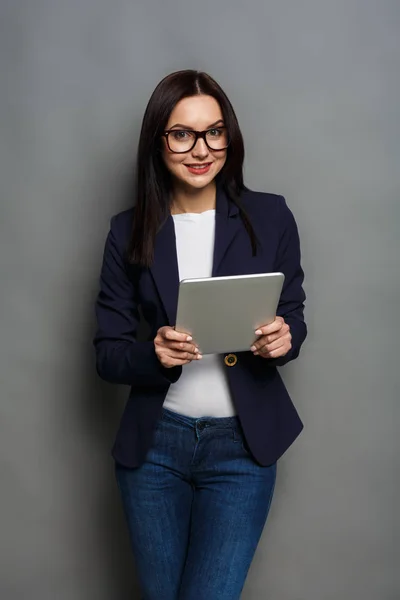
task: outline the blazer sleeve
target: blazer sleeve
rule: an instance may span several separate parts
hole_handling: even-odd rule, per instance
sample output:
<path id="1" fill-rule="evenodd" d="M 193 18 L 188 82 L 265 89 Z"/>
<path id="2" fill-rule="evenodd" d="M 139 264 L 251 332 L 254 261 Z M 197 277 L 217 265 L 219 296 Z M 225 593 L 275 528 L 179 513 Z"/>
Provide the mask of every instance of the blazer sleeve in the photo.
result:
<path id="1" fill-rule="evenodd" d="M 100 287 L 95 306 L 95 310 L 97 321 L 97 330 L 93 341 L 96 354 L 96 368 L 99 376 L 108 382 L 133 386 L 139 386 L 164 387 L 177 381 L 181 374 L 183 368 L 179 366 L 168 369 L 162 366 L 157 357 L 153 341 L 138 342 L 136 338 L 140 317 L 138 308 L 139 302 L 136 286 L 127 273 L 126 263 L 123 257 L 123 253 L 118 243 L 118 233 L 116 217 L 113 217 L 105 245 L 100 276 Z"/>
<path id="2" fill-rule="evenodd" d="M 307 329 L 304 319 L 304 303 L 306 296 L 303 289 L 304 273 L 301 266 L 301 258 L 300 243 L 297 225 L 291 211 L 288 207 L 285 198 L 280 197 L 279 209 L 280 213 L 278 219 L 281 224 L 281 232 L 276 261 L 276 270 L 284 273 L 285 279 L 276 315 L 283 317 L 290 328 L 292 339 L 292 348 L 286 355 L 269 361 L 271 366 L 283 366 L 298 356 L 302 345 L 307 335 Z"/>

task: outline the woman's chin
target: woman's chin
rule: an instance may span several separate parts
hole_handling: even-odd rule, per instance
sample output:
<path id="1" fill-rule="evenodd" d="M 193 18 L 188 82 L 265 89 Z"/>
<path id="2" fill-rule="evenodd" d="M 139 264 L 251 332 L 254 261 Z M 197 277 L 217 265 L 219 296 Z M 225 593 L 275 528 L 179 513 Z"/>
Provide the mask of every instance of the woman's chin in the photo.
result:
<path id="1" fill-rule="evenodd" d="M 198 175 L 186 177 L 176 177 L 176 183 L 181 187 L 189 190 L 190 189 L 200 190 L 205 188 L 213 183 L 214 177 L 210 177 L 207 173 L 207 175 Z"/>

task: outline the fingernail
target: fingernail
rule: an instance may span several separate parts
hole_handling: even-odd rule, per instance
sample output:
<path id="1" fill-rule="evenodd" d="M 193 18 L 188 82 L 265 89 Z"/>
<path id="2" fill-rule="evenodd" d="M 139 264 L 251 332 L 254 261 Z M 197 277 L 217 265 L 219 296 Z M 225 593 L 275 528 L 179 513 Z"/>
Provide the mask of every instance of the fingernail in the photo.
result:
<path id="1" fill-rule="evenodd" d="M 253 347 L 252 345 L 250 349 L 252 352 L 256 351 L 257 347 L 256 349 L 256 346 L 253 345 Z"/>
<path id="2" fill-rule="evenodd" d="M 255 353 L 254 351 L 254 356 L 260 355 L 259 354 L 259 353 L 257 350 Z"/>
<path id="3" fill-rule="evenodd" d="M 256 336 L 257 335 L 261 335 L 262 333 L 262 331 L 258 329 L 258 330 L 255 331 Z"/>
<path id="4" fill-rule="evenodd" d="M 202 359 L 204 357 L 200 354 L 198 354 L 197 357 L 198 360 Z"/>
<path id="5" fill-rule="evenodd" d="M 195 348 L 195 353 L 198 353 L 199 351 L 199 349 L 197 348 Z"/>
<path id="6" fill-rule="evenodd" d="M 189 335 L 186 339 L 186 341 L 189 341 L 187 342 L 192 341 L 193 338 L 190 336 Z"/>

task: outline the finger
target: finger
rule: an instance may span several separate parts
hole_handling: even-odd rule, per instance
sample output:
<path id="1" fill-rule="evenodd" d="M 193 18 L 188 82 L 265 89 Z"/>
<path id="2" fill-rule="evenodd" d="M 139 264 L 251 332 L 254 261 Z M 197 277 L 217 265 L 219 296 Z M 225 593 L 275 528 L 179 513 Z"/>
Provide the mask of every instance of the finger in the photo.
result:
<path id="1" fill-rule="evenodd" d="M 176 350 L 174 350 L 167 348 L 164 354 L 164 356 L 165 356 L 177 359 L 184 360 L 201 360 L 202 356 L 200 353 L 194 353 Z"/>
<path id="2" fill-rule="evenodd" d="M 269 352 L 263 353 L 265 352 L 258 354 L 263 358 L 278 358 L 284 356 L 288 353 L 291 348 L 291 345 L 284 345 L 277 349 Z"/>
<path id="3" fill-rule="evenodd" d="M 278 347 L 272 350 L 269 349 L 268 346 L 265 346 L 258 351 L 254 352 L 255 357 L 256 356 L 259 355 L 265 357 L 267 356 L 270 357 L 271 353 L 277 351 L 281 350 L 280 349 L 285 347 L 285 344 L 281 344 L 283 345 Z"/>
<path id="4" fill-rule="evenodd" d="M 258 351 L 267 344 L 268 344 L 268 336 L 262 336 L 256 340 L 253 344 L 250 349 L 253 352 Z"/>
<path id="5" fill-rule="evenodd" d="M 257 335 L 268 335 L 276 332 L 280 330 L 285 323 L 283 318 L 279 316 L 278 315 L 273 322 L 267 325 L 261 327 L 256 330 L 255 333 Z"/>
<path id="6" fill-rule="evenodd" d="M 267 335 L 262 336 L 256 340 L 253 344 L 250 349 L 253 352 L 260 349 L 266 345 L 277 341 L 282 338 L 289 336 L 289 339 L 291 339 L 291 335 L 289 326 L 285 323 L 279 332 L 273 334 Z"/>
<path id="7" fill-rule="evenodd" d="M 269 352 L 278 348 L 287 343 L 290 343 L 292 338 L 290 331 L 282 336 L 277 337 L 272 341 L 270 340 L 270 336 L 266 336 L 261 339 L 266 340 L 266 343 L 262 343 L 257 350 L 260 351 L 267 351 Z"/>
<path id="8" fill-rule="evenodd" d="M 188 360 L 182 360 L 171 358 L 170 357 L 166 363 L 165 361 L 162 363 L 164 367 L 169 368 L 171 368 L 175 366 L 181 366 L 187 364 L 188 364 L 192 361 Z"/>
<path id="9" fill-rule="evenodd" d="M 169 341 L 164 341 L 164 347 L 174 350 L 192 353 L 193 354 L 199 353 L 199 348 L 193 344 L 191 344 L 184 342 L 174 342 L 167 340 Z"/>
<path id="10" fill-rule="evenodd" d="M 263 355 L 274 356 L 282 356 L 286 354 L 290 350 L 292 346 L 292 342 L 289 338 L 285 338 L 272 343 L 273 344 L 268 344 L 256 352 L 254 352 L 255 355 L 259 354 L 265 356 Z"/>
<path id="11" fill-rule="evenodd" d="M 285 345 L 289 345 L 291 342 L 291 335 L 290 333 L 283 336 L 271 343 L 265 344 L 258 350 L 255 352 L 262 353 L 269 353 Z"/>
<path id="12" fill-rule="evenodd" d="M 267 335 L 263 336 L 259 339 L 264 339 L 266 344 L 268 344 L 280 339 L 282 337 L 289 334 L 290 336 L 290 328 L 285 322 L 284 324 L 280 330 L 274 333 Z"/>
<path id="13" fill-rule="evenodd" d="M 193 337 L 187 334 L 188 333 L 179 332 L 172 328 L 166 328 L 166 329 L 163 333 L 163 335 L 164 339 L 173 341 L 184 342 L 188 342 L 192 341 Z"/>

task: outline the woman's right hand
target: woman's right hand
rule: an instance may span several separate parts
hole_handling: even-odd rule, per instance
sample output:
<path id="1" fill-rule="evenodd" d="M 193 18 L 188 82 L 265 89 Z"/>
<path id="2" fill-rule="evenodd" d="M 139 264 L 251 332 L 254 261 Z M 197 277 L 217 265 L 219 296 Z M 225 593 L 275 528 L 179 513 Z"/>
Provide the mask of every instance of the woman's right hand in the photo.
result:
<path id="1" fill-rule="evenodd" d="M 159 329 L 154 340 L 155 350 L 158 359 L 163 366 L 167 368 L 188 364 L 193 360 L 198 360 L 203 357 L 194 343 L 191 343 L 193 338 L 186 334 L 178 332 L 173 328 L 169 326 L 164 326 Z"/>

